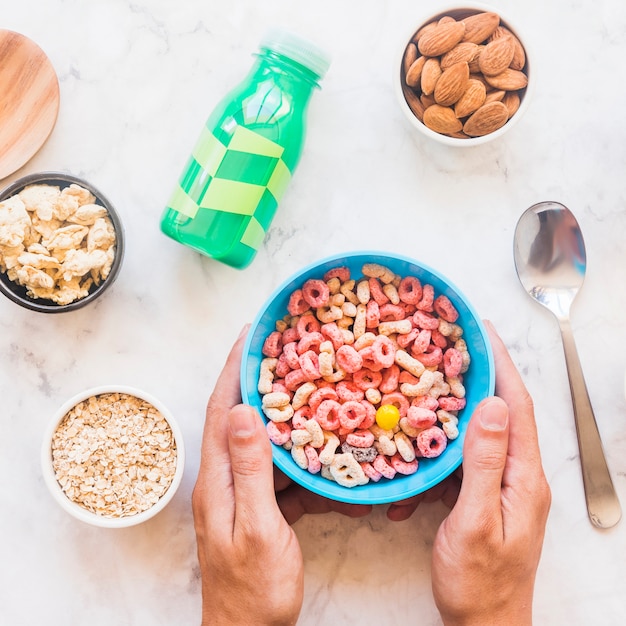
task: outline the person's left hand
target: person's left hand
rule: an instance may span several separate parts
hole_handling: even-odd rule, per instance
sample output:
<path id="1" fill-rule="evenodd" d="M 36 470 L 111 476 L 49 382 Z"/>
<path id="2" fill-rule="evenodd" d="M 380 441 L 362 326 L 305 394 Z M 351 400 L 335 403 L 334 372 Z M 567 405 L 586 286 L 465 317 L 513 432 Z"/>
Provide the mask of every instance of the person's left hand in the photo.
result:
<path id="1" fill-rule="evenodd" d="M 192 503 L 202 581 L 202 606 L 203 624 L 296 624 L 303 600 L 303 567 L 301 550 L 295 534 L 289 525 L 306 513 L 321 513 L 336 511 L 354 517 L 365 515 L 372 509 L 368 506 L 349 505 L 329 501 L 289 482 L 283 474 L 276 473 L 276 490 L 275 494 L 271 445 L 259 416 L 252 407 L 241 404 L 239 371 L 245 332 L 241 333 L 229 356 L 208 404 L 202 447 L 200 469 L 192 499 Z"/>

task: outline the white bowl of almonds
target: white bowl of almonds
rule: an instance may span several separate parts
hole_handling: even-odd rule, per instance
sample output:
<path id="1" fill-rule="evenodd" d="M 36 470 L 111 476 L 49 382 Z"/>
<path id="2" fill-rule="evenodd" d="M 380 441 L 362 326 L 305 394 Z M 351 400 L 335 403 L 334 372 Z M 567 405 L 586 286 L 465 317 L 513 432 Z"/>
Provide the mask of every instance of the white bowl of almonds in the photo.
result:
<path id="1" fill-rule="evenodd" d="M 120 270 L 124 253 L 124 233 L 121 221 L 110 201 L 90 183 L 73 175 L 57 172 L 42 172 L 28 175 L 15 181 L 0 192 L 0 292 L 14 302 L 30 310 L 47 313 L 67 312 L 80 308 L 100 297 L 114 282 Z"/>
<path id="2" fill-rule="evenodd" d="M 43 478 L 52 496 L 63 509 L 79 520 L 99 527 L 118 528 L 137 525 L 153 517 L 169 503 L 181 482 L 184 466 L 184 447 L 182 433 L 171 413 L 160 401 L 145 392 L 127 386 L 101 386 L 84 391 L 71 398 L 57 410 L 44 438 L 41 454 Z"/>
<path id="3" fill-rule="evenodd" d="M 498 11 L 483 5 L 467 5 L 443 10 L 418 23 L 402 46 L 394 80 L 400 105 L 410 123 L 423 134 L 445 145 L 465 147 L 481 144 L 501 136 L 519 121 L 529 104 L 533 81 L 527 49 L 518 29 Z"/>

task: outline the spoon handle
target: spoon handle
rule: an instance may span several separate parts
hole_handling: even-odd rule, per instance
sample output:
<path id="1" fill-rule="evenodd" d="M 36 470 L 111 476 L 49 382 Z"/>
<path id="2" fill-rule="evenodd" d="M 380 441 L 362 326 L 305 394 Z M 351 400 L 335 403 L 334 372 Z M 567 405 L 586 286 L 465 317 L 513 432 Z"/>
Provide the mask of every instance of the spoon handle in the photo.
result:
<path id="1" fill-rule="evenodd" d="M 599 528 L 609 528 L 617 524 L 621 517 L 621 507 L 610 475 L 597 425 L 586 386 L 569 319 L 561 318 L 559 322 L 561 332 L 573 406 L 578 440 L 583 481 L 588 512 L 591 522 Z"/>

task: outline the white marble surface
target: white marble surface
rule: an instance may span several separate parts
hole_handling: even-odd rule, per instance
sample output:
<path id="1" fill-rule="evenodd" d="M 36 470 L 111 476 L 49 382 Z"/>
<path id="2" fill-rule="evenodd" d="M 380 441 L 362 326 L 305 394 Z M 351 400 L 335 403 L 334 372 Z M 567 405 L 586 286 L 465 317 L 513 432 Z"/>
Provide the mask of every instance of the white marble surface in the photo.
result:
<path id="1" fill-rule="evenodd" d="M 54 132 L 36 157 L 2 184 L 36 170 L 62 170 L 86 177 L 108 195 L 122 215 L 127 235 L 127 255 L 117 283 L 97 304 L 70 314 L 48 316 L 23 310 L 4 298 L 0 304 L 0 623 L 12 626 L 46 623 L 52 626 L 166 625 L 198 623 L 200 588 L 189 500 L 197 471 L 205 403 L 231 343 L 272 289 L 300 266 L 322 256 L 354 248 L 390 249 L 421 259 L 448 274 L 499 329 L 534 396 L 545 468 L 554 494 L 535 594 L 535 623 L 543 625 L 623 625 L 626 614 L 626 520 L 608 532 L 593 528 L 586 515 L 569 389 L 556 321 L 527 297 L 515 279 L 511 242 L 517 218 L 531 203 L 551 199 L 569 205 L 581 223 L 587 244 L 588 276 L 572 315 L 574 332 L 614 481 L 626 508 L 626 405 L 623 393 L 626 364 L 626 220 L 624 178 L 626 167 L 625 82 L 619 59 L 626 57 L 626 6 L 620 0 L 531 2 L 493 0 L 492 4 L 519 25 L 534 56 L 538 87 L 526 117 L 499 142 L 463 151 L 441 147 L 414 134 L 396 105 L 391 74 L 401 41 L 422 13 L 446 6 L 439 2 L 379 1 L 294 3 L 287 0 L 211 2 L 196 0 L 23 0 L 3 3 L 1 26 L 33 38 L 49 55 L 61 82 L 61 110 Z M 309 135 L 303 159 L 265 242 L 253 265 L 241 273 L 205 258 L 162 236 L 158 227 L 161 211 L 205 118 L 221 96 L 242 77 L 267 26 L 284 25 L 322 44 L 334 56 L 331 69 L 311 104 Z M 39 453 L 43 431 L 56 407 L 83 388 L 111 382 L 138 386 L 156 395 L 176 413 L 184 432 L 189 454 L 182 486 L 169 508 L 145 525 L 121 531 L 96 529 L 69 518 L 51 499 L 40 476 Z M 349 520 L 336 515 L 304 518 L 296 526 L 305 558 L 306 592 L 301 625 L 440 624 L 431 595 L 429 569 L 432 540 L 446 511 L 442 505 L 428 505 L 403 523 L 388 523 L 383 507 L 362 520 Z"/>

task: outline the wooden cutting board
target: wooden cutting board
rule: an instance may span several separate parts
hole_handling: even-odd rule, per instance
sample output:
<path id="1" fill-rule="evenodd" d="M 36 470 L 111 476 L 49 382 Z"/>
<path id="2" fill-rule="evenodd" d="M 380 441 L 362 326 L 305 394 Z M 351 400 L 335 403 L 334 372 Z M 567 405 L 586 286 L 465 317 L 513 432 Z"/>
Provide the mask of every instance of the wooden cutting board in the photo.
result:
<path id="1" fill-rule="evenodd" d="M 50 134 L 56 122 L 59 108 L 59 83 L 54 69 L 48 58 L 38 45 L 26 37 L 16 32 L 0 29 L 0 180 L 7 177 L 25 164 L 42 146 Z"/>

